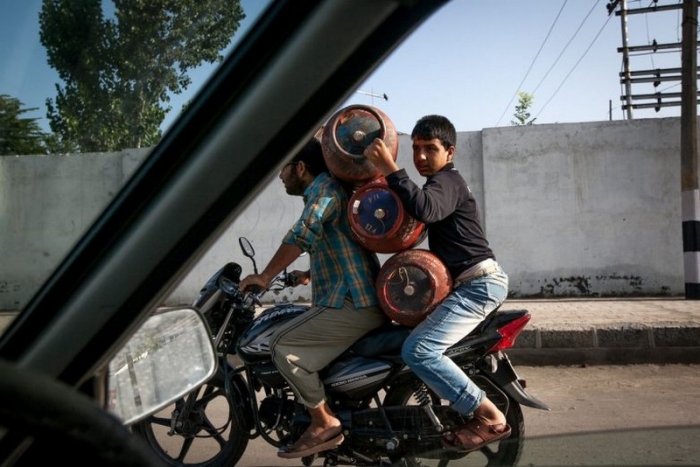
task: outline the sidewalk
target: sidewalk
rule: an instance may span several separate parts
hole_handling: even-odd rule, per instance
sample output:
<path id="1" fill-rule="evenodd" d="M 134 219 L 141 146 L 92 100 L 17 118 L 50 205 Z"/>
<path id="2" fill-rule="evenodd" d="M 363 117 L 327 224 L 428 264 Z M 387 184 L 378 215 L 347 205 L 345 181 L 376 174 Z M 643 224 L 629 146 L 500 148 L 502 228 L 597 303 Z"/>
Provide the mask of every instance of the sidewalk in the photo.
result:
<path id="1" fill-rule="evenodd" d="M 507 300 L 500 309 L 528 309 L 533 318 L 518 339 L 514 348 L 507 352 L 514 364 L 531 365 L 568 365 L 658 363 L 700 363 L 700 301 L 677 298 L 664 299 L 652 298 L 626 299 L 585 299 Z"/>
<path id="2" fill-rule="evenodd" d="M 548 299 L 526 300 L 508 299 L 500 309 L 527 309 L 533 317 L 516 342 L 515 347 L 506 352 L 515 365 L 575 365 L 669 363 L 700 363 L 700 301 L 686 300 L 682 298 L 659 299 L 653 298 L 625 299 Z M 14 313 L 0 312 L 0 333 L 13 317 Z"/>

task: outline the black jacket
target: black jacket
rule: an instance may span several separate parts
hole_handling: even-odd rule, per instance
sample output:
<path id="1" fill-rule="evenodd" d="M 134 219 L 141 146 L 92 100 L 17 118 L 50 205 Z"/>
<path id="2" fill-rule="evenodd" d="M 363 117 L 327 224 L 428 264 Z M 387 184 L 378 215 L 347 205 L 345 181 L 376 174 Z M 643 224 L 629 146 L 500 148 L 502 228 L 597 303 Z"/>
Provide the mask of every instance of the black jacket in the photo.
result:
<path id="1" fill-rule="evenodd" d="M 389 185 L 397 194 L 402 201 L 407 213 L 427 225 L 429 249 L 443 261 L 454 278 L 470 267 L 488 258 L 495 259 L 495 255 L 490 248 L 482 228 L 477 203 L 466 182 L 451 162 L 440 171 L 428 177 L 422 188 L 411 181 L 404 168 L 385 177 Z"/>

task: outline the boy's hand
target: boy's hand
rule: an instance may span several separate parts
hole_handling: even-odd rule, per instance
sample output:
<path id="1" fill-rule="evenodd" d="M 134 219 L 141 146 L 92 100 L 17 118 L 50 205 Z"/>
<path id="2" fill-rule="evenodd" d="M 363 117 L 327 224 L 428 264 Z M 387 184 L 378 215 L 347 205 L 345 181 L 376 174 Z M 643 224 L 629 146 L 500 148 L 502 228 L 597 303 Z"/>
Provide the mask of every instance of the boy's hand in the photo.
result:
<path id="1" fill-rule="evenodd" d="M 376 138 L 365 148 L 364 153 L 365 157 L 385 176 L 386 176 L 400 169 L 396 164 L 393 156 L 385 144 L 383 140 L 379 138 Z"/>
<path id="2" fill-rule="evenodd" d="M 310 282 L 310 275 L 309 271 L 294 270 L 290 273 L 294 278 L 294 282 L 293 286 L 304 285 L 308 285 Z"/>

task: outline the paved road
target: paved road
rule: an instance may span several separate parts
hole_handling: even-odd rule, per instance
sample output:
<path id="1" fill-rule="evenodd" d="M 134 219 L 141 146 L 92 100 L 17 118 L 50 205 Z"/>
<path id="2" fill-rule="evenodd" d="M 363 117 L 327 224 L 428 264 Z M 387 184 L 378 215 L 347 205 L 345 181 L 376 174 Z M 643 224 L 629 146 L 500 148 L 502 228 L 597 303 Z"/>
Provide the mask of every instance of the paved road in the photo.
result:
<path id="1" fill-rule="evenodd" d="M 581 367 L 517 367 L 519 374 L 527 380 L 531 392 L 550 406 L 550 412 L 524 408 L 527 441 L 520 465 L 527 466 L 596 465 L 700 465 L 700 408 L 697 389 L 700 385 L 700 365 L 608 365 Z M 238 465 L 249 467 L 281 467 L 302 465 L 300 461 L 281 459 L 276 456 L 276 450 L 261 440 L 253 440 Z M 477 454 L 466 459 L 451 462 L 448 466 L 484 465 Z M 322 460 L 317 460 L 313 465 L 322 465 Z"/>
<path id="2" fill-rule="evenodd" d="M 524 409 L 529 442 L 520 465 L 700 465 L 700 440 L 698 392 L 700 385 L 700 365 L 659 365 L 647 363 L 700 363 L 700 302 L 681 299 L 559 299 L 555 300 L 508 300 L 503 309 L 526 308 L 532 313 L 532 320 L 518 341 L 518 348 L 508 351 L 519 372 L 528 379 L 533 393 L 552 407 L 550 413 Z M 275 449 L 259 440 L 253 440 L 239 465 L 252 467 L 301 465 L 299 461 L 278 459 Z M 0 313 L 0 331 L 12 318 L 12 314 Z M 676 425 L 692 425 L 683 431 L 668 429 Z M 612 429 L 626 429 L 624 433 L 603 431 Z M 652 426 L 653 432 L 637 430 Z M 606 366 L 583 366 L 605 362 Z M 584 438 L 579 433 L 595 431 Z M 580 365 L 562 367 L 562 363 Z M 449 465 L 468 465 L 454 462 Z"/>

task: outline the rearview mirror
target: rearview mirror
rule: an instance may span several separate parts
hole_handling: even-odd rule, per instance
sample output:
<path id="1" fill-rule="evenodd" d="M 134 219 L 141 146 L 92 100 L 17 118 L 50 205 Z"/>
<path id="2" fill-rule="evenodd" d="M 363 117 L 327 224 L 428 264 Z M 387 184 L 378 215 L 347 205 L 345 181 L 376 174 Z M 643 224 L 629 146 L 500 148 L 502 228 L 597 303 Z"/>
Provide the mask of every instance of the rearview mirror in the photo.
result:
<path id="1" fill-rule="evenodd" d="M 243 253 L 246 257 L 253 258 L 255 254 L 254 248 L 247 238 L 243 237 L 239 237 L 239 244 L 243 252 Z"/>
<path id="2" fill-rule="evenodd" d="M 127 425 L 140 421 L 187 394 L 210 378 L 216 370 L 217 361 L 209 329 L 199 312 L 192 308 L 164 309 L 152 315 L 132 337 L 110 362 L 108 378 L 108 395 L 107 408 Z"/>

